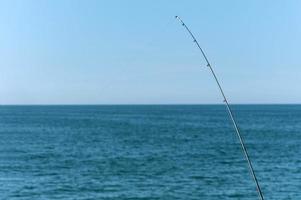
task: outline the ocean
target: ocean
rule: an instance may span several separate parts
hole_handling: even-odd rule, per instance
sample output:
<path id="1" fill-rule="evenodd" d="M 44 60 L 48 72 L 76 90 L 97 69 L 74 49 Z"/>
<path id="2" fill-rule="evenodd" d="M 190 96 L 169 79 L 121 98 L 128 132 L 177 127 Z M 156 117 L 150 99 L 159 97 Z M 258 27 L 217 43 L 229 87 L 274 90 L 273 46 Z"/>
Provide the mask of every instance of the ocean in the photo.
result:
<path id="1" fill-rule="evenodd" d="M 74 200 L 102 199 L 115 200 L 186 200 L 257 199 L 256 187 L 251 177 L 238 140 L 224 105 L 130 105 L 94 106 L 0 106 L 0 199 L 15 200 L 55 199 Z M 233 110 L 244 138 L 260 184 L 266 199 L 301 199 L 301 105 L 234 105 Z"/>

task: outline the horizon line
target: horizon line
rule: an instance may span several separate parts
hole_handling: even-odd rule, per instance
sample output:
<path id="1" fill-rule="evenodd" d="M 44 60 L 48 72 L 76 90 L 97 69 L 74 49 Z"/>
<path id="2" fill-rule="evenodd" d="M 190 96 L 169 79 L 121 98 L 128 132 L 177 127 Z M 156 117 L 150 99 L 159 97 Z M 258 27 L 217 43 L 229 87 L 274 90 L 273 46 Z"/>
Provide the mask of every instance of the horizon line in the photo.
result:
<path id="1" fill-rule="evenodd" d="M 78 104 L 69 103 L 65 104 L 0 104 L 0 106 L 157 106 L 177 106 L 204 105 L 226 105 L 223 103 L 117 103 L 109 104 L 105 103 L 99 104 L 88 104 L 90 103 L 82 104 Z M 301 103 L 232 103 L 229 105 L 301 105 Z"/>

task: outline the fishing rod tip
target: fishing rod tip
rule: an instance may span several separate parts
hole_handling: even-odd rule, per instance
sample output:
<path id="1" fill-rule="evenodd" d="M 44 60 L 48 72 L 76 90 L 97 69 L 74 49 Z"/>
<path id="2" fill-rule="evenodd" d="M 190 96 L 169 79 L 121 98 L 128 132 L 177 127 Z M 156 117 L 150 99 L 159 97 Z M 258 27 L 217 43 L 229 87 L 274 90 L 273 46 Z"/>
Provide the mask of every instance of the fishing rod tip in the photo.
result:
<path id="1" fill-rule="evenodd" d="M 178 19 L 179 18 L 176 14 L 175 18 Z"/>

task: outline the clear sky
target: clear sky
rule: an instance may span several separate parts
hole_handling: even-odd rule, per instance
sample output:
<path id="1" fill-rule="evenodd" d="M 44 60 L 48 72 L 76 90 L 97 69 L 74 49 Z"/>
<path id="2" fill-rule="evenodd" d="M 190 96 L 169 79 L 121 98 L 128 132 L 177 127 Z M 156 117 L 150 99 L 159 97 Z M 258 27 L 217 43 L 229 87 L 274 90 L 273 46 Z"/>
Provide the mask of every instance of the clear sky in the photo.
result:
<path id="1" fill-rule="evenodd" d="M 222 103 L 218 89 L 203 59 L 182 26 L 173 17 L 178 14 L 192 30 L 207 54 L 231 103 L 301 103 L 301 0 L 282 1 L 272 0 L 232 1 L 213 0 L 201 1 L 144 1 L 138 0 L 102 1 L 48 0 L 38 1 L 9 0 L 0 2 L 0 104 L 157 104 Z"/>

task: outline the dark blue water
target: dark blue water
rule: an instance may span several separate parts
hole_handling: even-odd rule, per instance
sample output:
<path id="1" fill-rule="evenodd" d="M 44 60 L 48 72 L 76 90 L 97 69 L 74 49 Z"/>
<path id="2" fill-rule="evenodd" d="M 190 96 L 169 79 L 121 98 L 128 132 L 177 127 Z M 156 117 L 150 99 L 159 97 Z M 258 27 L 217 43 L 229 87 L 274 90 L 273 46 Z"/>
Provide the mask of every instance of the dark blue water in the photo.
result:
<path id="1" fill-rule="evenodd" d="M 120 200 L 131 199 L 189 200 L 204 199 L 257 199 L 256 189 L 250 175 L 236 136 L 224 106 L 215 104 L 214 106 L 0 106 L 0 199 L 116 199 Z M 266 199 L 301 199 L 301 105 L 242 105 L 233 108 L 246 142 L 252 160 Z"/>

